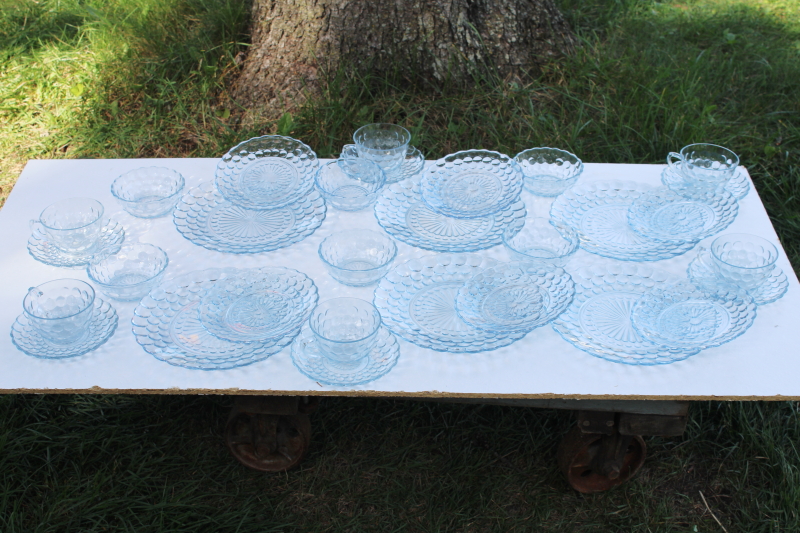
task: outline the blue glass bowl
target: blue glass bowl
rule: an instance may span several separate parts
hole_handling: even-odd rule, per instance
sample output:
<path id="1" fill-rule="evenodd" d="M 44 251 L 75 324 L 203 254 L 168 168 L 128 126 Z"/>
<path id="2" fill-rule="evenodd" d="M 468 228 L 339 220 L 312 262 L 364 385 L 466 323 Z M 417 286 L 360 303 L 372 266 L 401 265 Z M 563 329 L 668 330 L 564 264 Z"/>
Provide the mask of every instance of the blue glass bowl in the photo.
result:
<path id="1" fill-rule="evenodd" d="M 215 183 L 218 190 L 223 197 L 235 205 L 250 209 L 275 209 L 297 201 L 304 197 L 313 186 L 315 174 L 319 165 L 317 157 L 313 150 L 302 142 L 293 138 L 275 135 L 268 135 L 247 140 L 230 149 L 222 158 L 216 168 Z"/>
<path id="2" fill-rule="evenodd" d="M 313 281 L 301 272 L 283 267 L 264 267 L 239 270 L 236 274 L 217 281 L 202 297 L 199 308 L 199 314 L 202 325 L 215 337 L 235 342 L 270 341 L 297 332 L 310 315 L 318 300 L 317 289 Z"/>
<path id="3" fill-rule="evenodd" d="M 580 247 L 580 239 L 576 231 L 571 227 L 556 223 L 544 217 L 529 217 L 524 220 L 524 225 L 520 231 L 511 226 L 503 233 L 503 243 L 509 251 L 512 258 L 519 261 L 527 261 L 550 264 L 557 266 L 564 266 Z"/>
<path id="4" fill-rule="evenodd" d="M 140 243 L 132 243 L 124 246 L 116 253 L 88 266 L 87 274 L 92 283 L 96 285 L 104 294 L 113 299 L 123 301 L 132 301 L 139 300 L 161 281 L 168 264 L 168 256 L 162 249 L 152 244 Z"/>
<path id="5" fill-rule="evenodd" d="M 615 259 L 626 261 L 655 261 L 669 258 L 684 254 L 696 245 L 697 240 L 686 240 L 664 241 L 645 237 L 635 232 L 628 223 L 628 212 L 634 201 L 652 189 L 636 182 L 620 181 L 596 181 L 577 185 L 556 198 L 551 207 L 550 216 L 555 222 L 575 228 L 581 238 L 581 247 L 588 252 Z"/>
<path id="6" fill-rule="evenodd" d="M 515 235 L 523 225 L 526 214 L 525 206 L 522 201 L 518 201 L 499 213 L 480 218 L 462 219 L 449 217 L 433 211 L 421 198 L 419 186 L 421 178 L 416 177 L 391 185 L 385 189 L 375 206 L 375 215 L 378 222 L 385 231 L 396 239 L 416 247 L 439 252 L 451 252 L 456 253 L 478 251 L 502 244 L 503 234 Z"/>
<path id="7" fill-rule="evenodd" d="M 716 193 L 705 193 L 701 192 L 680 194 L 667 188 L 659 188 L 642 195 L 632 202 L 628 212 L 628 222 L 634 231 L 647 238 L 665 241 L 683 240 L 687 241 L 700 240 L 718 233 L 728 227 L 735 219 L 738 213 L 738 202 L 729 192 L 721 190 Z"/>
<path id="8" fill-rule="evenodd" d="M 466 282 L 459 290 L 456 302 L 456 309 L 460 317 L 469 324 L 488 331 L 513 331 L 528 332 L 551 321 L 567 308 L 574 295 L 574 285 L 569 274 L 559 267 L 523 262 L 515 262 L 487 268 Z"/>
<path id="9" fill-rule="evenodd" d="M 708 290 L 717 290 L 722 284 L 736 289 L 743 290 L 720 276 L 710 252 L 703 248 L 699 248 L 697 257 L 691 262 L 687 270 L 687 274 L 690 280 L 695 286 Z M 781 298 L 787 292 L 789 284 L 786 274 L 780 268 L 775 267 L 766 280 L 756 287 L 746 290 L 759 306 L 771 303 Z"/>
<path id="10" fill-rule="evenodd" d="M 721 286 L 714 290 L 700 290 L 687 282 L 657 287 L 645 294 L 636 302 L 631 311 L 632 324 L 639 334 L 651 341 L 658 344 L 680 348 L 701 350 L 722 345 L 743 334 L 752 324 L 756 316 L 756 305 L 751 296 L 743 292 Z"/>
<path id="11" fill-rule="evenodd" d="M 328 162 L 320 167 L 314 178 L 317 187 L 329 204 L 337 209 L 347 211 L 356 211 L 368 208 L 377 198 L 386 182 L 386 175 L 378 165 L 365 159 L 341 159 L 336 161 Z"/>
<path id="12" fill-rule="evenodd" d="M 498 213 L 518 201 L 523 187 L 523 174 L 518 164 L 508 156 L 497 152 L 484 150 L 467 150 L 451 154 L 435 162 L 423 172 L 420 187 L 422 198 L 435 212 L 454 218 L 479 218 Z"/>
<path id="13" fill-rule="evenodd" d="M 338 232 L 326 237 L 319 246 L 318 253 L 332 277 L 341 283 L 352 286 L 365 286 L 376 282 L 388 272 L 397 254 L 397 247 L 392 239 L 381 233 L 369 230 L 358 229 Z"/>
<path id="14" fill-rule="evenodd" d="M 520 166 L 524 175 L 524 188 L 534 195 L 548 197 L 557 196 L 575 184 L 583 170 L 583 163 L 578 157 L 571 153 L 560 149 L 545 147 L 538 147 L 523 151 L 516 155 L 514 159 Z"/>
<path id="15" fill-rule="evenodd" d="M 175 171 L 167 168 L 154 166 L 139 168 L 128 172 L 115 179 L 111 186 L 111 192 L 126 212 L 133 216 L 143 218 L 154 218 L 166 215 L 172 210 L 180 198 L 185 182 L 183 176 Z"/>

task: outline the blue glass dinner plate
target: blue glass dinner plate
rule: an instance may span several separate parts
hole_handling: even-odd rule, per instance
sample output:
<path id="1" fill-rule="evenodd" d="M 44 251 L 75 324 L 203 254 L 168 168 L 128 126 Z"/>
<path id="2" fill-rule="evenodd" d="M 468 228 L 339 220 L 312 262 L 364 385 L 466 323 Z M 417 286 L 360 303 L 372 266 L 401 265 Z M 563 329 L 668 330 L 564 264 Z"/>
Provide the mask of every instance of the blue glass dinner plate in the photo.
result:
<path id="1" fill-rule="evenodd" d="M 209 181 L 188 191 L 182 198 L 173 212 L 174 225 L 184 237 L 193 243 L 211 250 L 230 253 L 257 253 L 273 251 L 298 242 L 310 235 L 321 225 L 326 215 L 325 202 L 317 191 L 313 190 L 293 203 L 279 208 L 267 210 L 247 209 L 227 201 L 218 193 Z"/>
<path id="2" fill-rule="evenodd" d="M 696 257 L 690 264 L 687 270 L 688 277 L 694 285 L 707 289 L 715 289 L 728 283 L 719 276 L 713 262 L 713 258 L 710 252 L 704 248 L 700 248 Z M 787 292 L 789 284 L 787 276 L 780 267 L 775 267 L 767 280 L 757 287 L 746 291 L 754 300 L 757 305 L 765 305 L 780 299 Z"/>
<path id="3" fill-rule="evenodd" d="M 115 308 L 101 299 L 96 297 L 94 301 L 92 314 L 89 319 L 85 333 L 77 340 L 68 344 L 55 344 L 43 337 L 33 326 L 24 314 L 18 316 L 11 330 L 11 337 L 15 346 L 28 355 L 40 358 L 53 359 L 60 359 L 80 356 L 96 349 L 107 341 L 115 333 L 118 322 L 118 317 Z"/>
<path id="4" fill-rule="evenodd" d="M 125 238 L 125 231 L 122 225 L 108 218 L 103 224 L 98 241 L 94 247 L 84 253 L 78 254 L 67 253 L 51 243 L 38 223 L 34 225 L 27 247 L 31 256 L 38 261 L 51 266 L 71 268 L 84 268 L 91 262 L 100 260 L 119 251 Z"/>
<path id="5" fill-rule="evenodd" d="M 508 227 L 510 237 L 518 233 L 524 224 L 526 213 L 524 202 L 518 201 L 499 213 L 480 218 L 462 219 L 449 217 L 436 212 L 422 200 L 420 193 L 420 176 L 388 186 L 375 205 L 375 215 L 378 222 L 388 234 L 409 245 L 433 251 L 458 253 L 478 251 L 502 244 L 503 233 Z"/>
<path id="6" fill-rule="evenodd" d="M 385 327 L 380 327 L 372 350 L 363 358 L 351 364 L 345 364 L 334 361 L 324 356 L 320 351 L 315 337 L 307 323 L 292 344 L 291 351 L 292 362 L 299 371 L 311 380 L 330 386 L 353 386 L 373 381 L 387 374 L 396 364 L 400 354 L 400 349 L 396 339 Z"/>
<path id="7" fill-rule="evenodd" d="M 456 310 L 456 300 L 460 287 L 470 279 L 487 268 L 496 266 L 498 262 L 477 254 L 436 254 L 408 261 L 387 274 L 375 289 L 373 303 L 379 311 L 384 325 L 395 334 L 419 346 L 439 351 L 457 353 L 490 351 L 510 344 L 524 336 L 527 332 L 493 332 L 480 329 L 463 322 Z"/>
<path id="8" fill-rule="evenodd" d="M 684 240 L 666 241 L 649 238 L 635 232 L 628 223 L 628 212 L 633 202 L 653 189 L 638 183 L 626 181 L 600 181 L 579 184 L 560 195 L 551 206 L 551 218 L 576 229 L 581 239 L 581 248 L 591 253 L 624 261 L 654 261 L 666 259 L 684 254 L 695 246 L 697 240 Z"/>

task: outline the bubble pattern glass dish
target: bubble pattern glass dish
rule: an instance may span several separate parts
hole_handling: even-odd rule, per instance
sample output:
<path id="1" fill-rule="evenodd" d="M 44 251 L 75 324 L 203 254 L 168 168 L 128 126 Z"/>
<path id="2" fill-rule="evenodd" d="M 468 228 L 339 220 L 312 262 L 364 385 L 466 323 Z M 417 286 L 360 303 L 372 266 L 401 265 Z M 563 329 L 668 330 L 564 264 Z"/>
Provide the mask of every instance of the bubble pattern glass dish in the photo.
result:
<path id="1" fill-rule="evenodd" d="M 386 172 L 386 184 L 390 184 L 414 177 L 420 173 L 424 167 L 425 163 L 424 155 L 414 146 L 409 146 L 404 160 L 401 165 Z M 344 146 L 340 155 L 340 159 L 353 159 L 358 158 L 357 146 L 353 144 L 349 144 Z"/>
<path id="2" fill-rule="evenodd" d="M 268 135 L 247 140 L 230 149 L 218 163 L 215 174 L 215 184 L 221 195 L 233 204 L 250 209 L 275 209 L 295 202 L 313 188 L 314 177 L 319 165 L 317 157 L 312 149 L 300 141 L 289 137 L 274 135 Z"/>
<path id="3" fill-rule="evenodd" d="M 690 264 L 687 270 L 687 275 L 693 284 L 704 289 L 715 289 L 722 285 L 726 285 L 730 283 L 720 278 L 714 265 L 713 258 L 708 250 L 700 248 L 697 256 Z M 754 300 L 757 305 L 765 305 L 780 299 L 787 292 L 789 284 L 787 276 L 780 268 L 776 267 L 772 271 L 767 280 L 757 287 L 746 291 Z"/>
<path id="4" fill-rule="evenodd" d="M 684 241 L 700 240 L 723 231 L 734 221 L 738 213 L 738 202 L 729 192 L 722 190 L 716 193 L 699 193 L 682 195 L 667 188 L 660 188 L 645 193 L 633 201 L 628 212 L 628 223 L 635 232 L 647 238 L 664 241 L 686 240 Z"/>
<path id="5" fill-rule="evenodd" d="M 573 299 L 575 291 L 571 276 L 560 267 L 526 262 L 514 262 L 487 268 L 469 280 L 459 289 L 456 301 L 456 309 L 460 317 L 470 325 L 489 331 L 521 331 L 528 332 L 551 321 L 564 311 Z"/>
<path id="6" fill-rule="evenodd" d="M 716 237 L 709 247 L 715 269 L 718 275 L 729 283 L 745 289 L 755 289 L 767 280 L 774 269 L 779 255 L 777 247 L 770 241 L 756 235 L 741 233 L 730 233 Z"/>
<path id="7" fill-rule="evenodd" d="M 124 174 L 115 179 L 111 186 L 111 192 L 126 212 L 136 217 L 143 218 L 154 218 L 166 215 L 172 210 L 179 199 L 185 184 L 185 180 L 181 174 L 169 168 L 152 166 L 135 169 Z"/>
<path id="8" fill-rule="evenodd" d="M 119 251 L 87 267 L 87 274 L 92 283 L 110 298 L 123 301 L 132 301 L 139 300 L 161 281 L 169 262 L 167 254 L 160 248 L 152 244 L 140 243 L 133 243 L 122 247 Z"/>
<path id="9" fill-rule="evenodd" d="M 47 236 L 42 231 L 38 224 L 34 224 L 27 246 L 29 254 L 38 261 L 51 266 L 71 268 L 85 268 L 90 262 L 98 261 L 107 256 L 118 252 L 125 238 L 125 232 L 123 226 L 114 220 L 106 219 L 101 229 L 99 239 L 94 247 L 85 253 L 77 254 L 72 254 L 65 252 L 47 240 Z"/>
<path id="10" fill-rule="evenodd" d="M 499 213 L 482 218 L 462 219 L 449 217 L 436 212 L 423 202 L 420 193 L 420 177 L 415 177 L 387 187 L 375 205 L 375 216 L 381 227 L 391 236 L 409 245 L 433 251 L 458 253 L 478 251 L 502 244 L 504 232 L 514 236 L 522 228 L 526 214 L 524 202 L 518 201 Z"/>
<path id="11" fill-rule="evenodd" d="M 317 188 L 322 194 L 328 204 L 337 209 L 347 211 L 355 211 L 366 209 L 377 199 L 386 181 L 386 175 L 378 165 L 370 161 L 361 159 L 342 159 L 329 162 L 322 165 L 317 172 L 314 179 Z"/>
<path id="12" fill-rule="evenodd" d="M 96 349 L 107 341 L 115 332 L 118 322 L 118 317 L 115 309 L 108 303 L 99 298 L 95 298 L 93 305 L 93 311 L 88 321 L 86 330 L 80 338 L 68 344 L 55 344 L 44 338 L 33 326 L 24 313 L 18 316 L 11 329 L 11 335 L 12 341 L 17 348 L 28 355 L 40 358 L 53 359 L 60 359 L 81 356 Z"/>
<path id="13" fill-rule="evenodd" d="M 523 151 L 516 155 L 514 159 L 520 166 L 524 175 L 524 188 L 536 196 L 552 197 L 559 195 L 576 183 L 583 170 L 583 163 L 576 155 L 560 149 L 545 147 L 538 147 Z"/>
<path id="14" fill-rule="evenodd" d="M 756 316 L 756 305 L 751 296 L 737 290 L 730 290 L 722 286 L 710 291 L 701 290 L 687 283 L 655 287 L 639 299 L 633 307 L 631 313 L 631 320 L 634 327 L 640 335 L 658 344 L 681 348 L 702 350 L 722 345 L 743 334 L 752 324 Z"/>
<path id="15" fill-rule="evenodd" d="M 297 331 L 273 341 L 263 342 L 233 342 L 217 338 L 208 332 L 199 319 L 199 308 L 202 297 L 217 281 L 235 275 L 239 272 L 234 268 L 213 268 L 188 273 L 164 282 L 144 297 L 134 310 L 132 325 L 134 337 L 144 350 L 159 359 L 172 365 L 191 369 L 210 370 L 223 370 L 247 365 L 266 359 L 290 344 L 296 335 Z"/>
<path id="16" fill-rule="evenodd" d="M 264 267 L 253 269 L 243 269 L 231 276 L 218 280 L 202 297 L 199 308 L 200 322 L 211 334 L 221 339 L 238 342 L 266 341 L 280 338 L 298 330 L 310 315 L 318 300 L 317 287 L 309 277 L 298 271 L 281 267 Z"/>
<path id="17" fill-rule="evenodd" d="M 320 350 L 315 336 L 307 323 L 292 344 L 291 355 L 294 366 L 304 375 L 310 379 L 324 385 L 345 387 L 358 385 L 374 381 L 387 374 L 396 364 L 400 354 L 400 347 L 395 337 L 384 326 L 379 329 L 373 346 L 367 355 L 353 364 L 341 364 L 324 356 Z"/>
<path id="18" fill-rule="evenodd" d="M 254 210 L 242 208 L 227 201 L 215 191 L 212 183 L 206 182 L 186 193 L 173 211 L 173 220 L 179 232 L 187 239 L 193 243 L 211 250 L 230 253 L 256 253 L 273 251 L 298 242 L 310 235 L 319 227 L 325 218 L 326 212 L 325 202 L 317 191 L 313 191 L 295 203 L 272 210 Z"/>
<path id="19" fill-rule="evenodd" d="M 458 218 L 481 218 L 503 211 L 519 200 L 523 185 L 522 171 L 517 163 L 507 155 L 487 150 L 468 150 L 454 153 L 436 161 L 423 172 L 420 184 L 420 191 L 423 199 L 434 211 L 447 216 Z"/>
<path id="20" fill-rule="evenodd" d="M 737 167 L 733 177 L 724 185 L 724 189 L 733 195 L 737 200 L 741 200 L 749 193 L 750 187 L 749 179 L 741 167 Z M 664 185 L 677 192 L 693 192 L 694 188 L 690 186 L 680 172 L 678 172 L 670 167 L 668 167 L 662 171 L 661 180 Z"/>
<path id="21" fill-rule="evenodd" d="M 679 278 L 649 266 L 628 263 L 604 267 L 585 267 L 572 272 L 576 293 L 571 305 L 553 323 L 553 329 L 575 347 L 592 355 L 612 362 L 633 365 L 646 365 L 667 364 L 685 359 L 699 352 L 698 348 L 679 348 L 658 344 L 641 336 L 634 328 L 631 319 L 631 310 L 641 296 L 657 287 L 676 283 Z"/>
<path id="22" fill-rule="evenodd" d="M 397 267 L 383 278 L 375 290 L 373 301 L 380 313 L 385 326 L 395 334 L 419 346 L 439 351 L 459 353 L 489 351 L 508 345 L 525 336 L 524 332 L 501 333 L 482 330 L 465 323 L 456 313 L 456 300 L 459 290 L 464 283 L 485 269 L 496 266 L 498 262 L 477 254 L 436 254 L 409 261 Z"/>
<path id="23" fill-rule="evenodd" d="M 623 181 L 597 181 L 578 185 L 556 198 L 551 208 L 551 218 L 557 222 L 575 228 L 581 239 L 581 247 L 588 252 L 606 257 L 627 261 L 657 261 L 681 255 L 693 248 L 697 241 L 664 241 L 647 238 L 635 232 L 628 223 L 628 211 L 633 202 L 652 189 L 635 182 Z"/>
<path id="24" fill-rule="evenodd" d="M 365 286 L 376 282 L 388 272 L 397 254 L 397 247 L 393 240 L 384 234 L 376 231 L 357 229 L 338 232 L 325 238 L 321 243 L 318 249 L 318 254 L 332 277 L 339 282 L 351 286 Z"/>
<path id="25" fill-rule="evenodd" d="M 545 217 L 526 217 L 521 231 L 509 226 L 503 236 L 503 242 L 512 258 L 519 261 L 529 261 L 564 266 L 580 247 L 580 239 L 576 231 L 571 227 L 553 222 Z"/>

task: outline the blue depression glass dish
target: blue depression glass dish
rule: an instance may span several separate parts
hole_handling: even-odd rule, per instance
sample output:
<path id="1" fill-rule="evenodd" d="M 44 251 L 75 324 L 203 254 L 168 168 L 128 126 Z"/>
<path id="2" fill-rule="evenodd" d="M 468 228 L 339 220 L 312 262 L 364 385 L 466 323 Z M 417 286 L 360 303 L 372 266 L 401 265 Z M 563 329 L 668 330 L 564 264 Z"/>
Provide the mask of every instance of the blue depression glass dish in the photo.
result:
<path id="1" fill-rule="evenodd" d="M 722 286 L 736 287 L 719 276 L 710 252 L 703 248 L 699 248 L 697 257 L 691 262 L 687 270 L 688 277 L 694 285 L 707 290 L 714 290 Z M 757 287 L 748 289 L 736 288 L 747 292 L 754 300 L 757 305 L 764 305 L 778 300 L 787 292 L 789 284 L 786 274 L 780 268 L 775 267 L 766 280 Z"/>
<path id="2" fill-rule="evenodd" d="M 421 197 L 435 212 L 455 218 L 480 218 L 500 212 L 518 201 L 523 187 L 523 174 L 518 164 L 508 156 L 497 152 L 484 150 L 467 150 L 448 155 L 432 164 L 423 172 L 420 184 Z"/>
<path id="3" fill-rule="evenodd" d="M 730 193 L 738 200 L 743 199 L 748 193 L 750 189 L 749 181 L 743 169 L 738 167 L 729 181 L 724 185 L 724 189 Z M 662 183 L 669 188 L 679 193 L 690 193 L 695 189 L 688 184 L 682 174 L 671 167 L 668 167 L 663 170 L 661 177 Z"/>
<path id="4" fill-rule="evenodd" d="M 143 218 L 156 218 L 169 214 L 179 199 L 184 187 L 185 181 L 182 175 L 174 170 L 162 167 L 143 167 L 128 172 L 115 179 L 111 186 L 111 193 L 125 210 L 133 216 Z"/>
<path id="5" fill-rule="evenodd" d="M 79 338 L 68 344 L 60 344 L 52 343 L 41 335 L 33 326 L 24 313 L 18 316 L 11 329 L 11 335 L 12 341 L 16 347 L 28 355 L 41 358 L 58 359 L 80 356 L 94 350 L 106 342 L 115 332 L 118 322 L 118 317 L 115 309 L 108 303 L 95 297 L 92 312 L 88 320 L 85 333 Z"/>
<path id="6" fill-rule="evenodd" d="M 439 351 L 459 353 L 489 351 L 508 345 L 524 336 L 526 332 L 493 332 L 479 329 L 464 322 L 458 315 L 456 309 L 456 298 L 462 285 L 484 269 L 496 266 L 498 262 L 477 254 L 436 254 L 409 261 L 397 267 L 383 278 L 374 292 L 374 305 L 380 312 L 384 325 L 395 334 L 419 346 Z"/>
<path id="7" fill-rule="evenodd" d="M 375 215 L 378 222 L 389 235 L 409 245 L 433 251 L 458 253 L 479 251 L 501 244 L 505 232 L 509 235 L 515 235 L 523 225 L 526 214 L 524 202 L 517 201 L 503 211 L 481 218 L 462 219 L 449 217 L 436 212 L 423 202 L 420 193 L 420 176 L 388 186 L 375 204 Z"/>
<path id="8" fill-rule="evenodd" d="M 564 266 L 580 247 L 580 239 L 576 231 L 571 227 L 553 222 L 545 217 L 526 217 L 521 231 L 514 227 L 508 227 L 503 236 L 503 243 L 509 251 L 512 258 L 516 260 L 550 264 L 558 266 Z"/>
<path id="9" fill-rule="evenodd" d="M 329 162 L 321 166 L 315 175 L 315 181 L 317 188 L 329 204 L 336 209 L 347 211 L 357 211 L 369 207 L 378 197 L 386 181 L 386 174 L 376 163 L 363 159 L 343 159 Z"/>
<path id="10" fill-rule="evenodd" d="M 144 350 L 158 359 L 173 365 L 191 369 L 212 370 L 222 370 L 248 365 L 265 359 L 289 345 L 296 335 L 297 330 L 277 340 L 262 342 L 233 342 L 217 338 L 207 331 L 200 320 L 199 307 L 203 295 L 218 281 L 237 274 L 238 270 L 234 268 L 219 269 L 214 268 L 193 272 L 165 281 L 141 300 L 133 312 L 132 327 L 134 337 Z"/>
<path id="11" fill-rule="evenodd" d="M 687 283 L 679 283 L 654 288 L 639 299 L 632 308 L 631 315 L 632 324 L 640 335 L 657 344 L 687 349 L 705 349 L 719 346 L 730 341 L 744 333 L 752 324 L 755 319 L 757 306 L 751 297 L 743 292 L 722 286 L 714 290 L 701 290 Z"/>
<path id="12" fill-rule="evenodd" d="M 316 284 L 302 272 L 282 267 L 265 267 L 239 270 L 236 274 L 219 280 L 202 296 L 199 308 L 200 322 L 211 334 L 221 339 L 237 342 L 265 341 L 277 339 L 297 331 L 308 318 L 316 305 L 318 298 Z"/>
<path id="13" fill-rule="evenodd" d="M 624 261 L 655 261 L 669 258 L 684 254 L 695 246 L 697 240 L 685 240 L 665 241 L 645 237 L 635 232 L 628 223 L 628 211 L 633 202 L 652 189 L 635 182 L 621 181 L 597 181 L 578 185 L 557 197 L 551 208 L 551 218 L 558 223 L 576 228 L 581 240 L 581 248 L 591 253 Z"/>
<path id="14" fill-rule="evenodd" d="M 337 232 L 325 238 L 321 243 L 318 249 L 319 255 L 332 277 L 342 284 L 353 286 L 365 286 L 376 282 L 388 272 L 397 254 L 397 247 L 393 240 L 384 234 L 369 230 L 356 229 Z"/>
<path id="15" fill-rule="evenodd" d="M 631 319 L 631 310 L 641 296 L 658 287 L 676 283 L 679 279 L 647 265 L 629 264 L 620 264 L 607 267 L 585 267 L 572 272 L 576 293 L 571 305 L 553 323 L 554 330 L 577 348 L 597 357 L 613 362 L 634 365 L 646 365 L 667 364 L 682 360 L 699 352 L 699 348 L 675 347 L 658 344 L 640 335 L 633 326 Z"/>
<path id="16" fill-rule="evenodd" d="M 188 191 L 177 205 L 173 213 L 173 220 L 179 232 L 187 239 L 193 243 L 211 250 L 230 253 L 256 253 L 273 251 L 298 242 L 310 235 L 320 226 L 326 215 L 326 204 L 318 192 L 312 191 L 295 203 L 271 210 L 260 210 L 246 209 L 227 201 L 216 191 L 211 183 L 207 182 Z"/>
<path id="17" fill-rule="evenodd" d="M 319 165 L 317 157 L 311 148 L 300 141 L 289 137 L 274 135 L 268 135 L 247 140 L 232 148 L 222 158 L 217 166 L 215 174 L 215 183 L 218 190 L 223 197 L 235 205 L 251 209 L 273 209 L 293 203 L 307 194 L 313 187 L 315 174 Z"/>
<path id="18" fill-rule="evenodd" d="M 414 146 L 409 146 L 404 160 L 401 165 L 386 172 L 386 184 L 392 184 L 415 176 L 421 172 L 425 163 L 424 155 Z M 349 144 L 344 146 L 340 155 L 340 159 L 358 159 L 358 154 L 357 145 Z"/>
<path id="19" fill-rule="evenodd" d="M 660 188 L 643 194 L 633 201 L 628 212 L 628 223 L 635 232 L 647 238 L 665 241 L 682 240 L 686 241 L 701 240 L 722 231 L 732 223 L 738 214 L 738 202 L 729 192 L 722 190 L 716 193 L 694 193 L 680 194 L 667 188 Z"/>
<path id="20" fill-rule="evenodd" d="M 291 355 L 294 366 L 304 375 L 310 379 L 325 385 L 346 387 L 367 383 L 375 380 L 385 375 L 395 366 L 400 354 L 400 349 L 396 339 L 384 326 L 379 328 L 373 347 L 366 356 L 351 364 L 341 364 L 326 357 L 320 350 L 315 336 L 307 323 L 292 344 Z"/>
<path id="21" fill-rule="evenodd" d="M 32 232 L 27 247 L 30 255 L 38 261 L 51 266 L 71 268 L 85 268 L 89 263 L 98 261 L 107 256 L 118 252 L 125 238 L 125 231 L 122 225 L 115 221 L 107 219 L 100 230 L 100 235 L 96 244 L 84 253 L 72 254 L 64 251 L 51 243 L 38 224 L 34 224 Z"/>
<path id="22" fill-rule="evenodd" d="M 488 331 L 515 331 L 528 332 L 551 321 L 567 308 L 574 296 L 574 285 L 570 275 L 561 268 L 550 265 L 522 262 L 515 262 L 487 268 L 470 279 L 459 289 L 456 301 L 456 309 L 460 317 L 469 324 Z"/>
<path id="23" fill-rule="evenodd" d="M 139 300 L 161 281 L 168 265 L 168 256 L 162 249 L 152 244 L 140 243 L 134 243 L 123 246 L 118 252 L 90 265 L 87 269 L 87 274 L 92 283 L 96 285 L 104 294 L 113 299 L 123 301 L 132 301 Z"/>
<path id="24" fill-rule="evenodd" d="M 538 147 L 523 151 L 516 155 L 514 159 L 520 166 L 524 175 L 524 187 L 534 195 L 548 197 L 557 196 L 575 184 L 583 170 L 583 163 L 576 155 L 563 150 L 547 147 Z"/>

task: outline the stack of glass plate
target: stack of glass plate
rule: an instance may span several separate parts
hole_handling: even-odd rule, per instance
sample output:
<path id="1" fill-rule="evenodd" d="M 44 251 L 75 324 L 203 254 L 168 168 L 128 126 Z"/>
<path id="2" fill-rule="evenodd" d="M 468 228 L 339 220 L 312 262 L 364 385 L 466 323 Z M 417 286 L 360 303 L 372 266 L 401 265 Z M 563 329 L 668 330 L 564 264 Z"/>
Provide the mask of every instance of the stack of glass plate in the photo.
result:
<path id="1" fill-rule="evenodd" d="M 280 267 L 266 267 L 257 269 L 242 270 L 231 268 L 196 271 L 169 280 L 153 290 L 136 307 L 132 321 L 134 334 L 138 343 L 149 353 L 159 359 L 174 365 L 193 369 L 218 370 L 247 365 L 267 358 L 290 344 L 316 305 L 318 292 L 312 280 L 300 272 Z"/>

